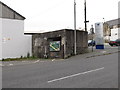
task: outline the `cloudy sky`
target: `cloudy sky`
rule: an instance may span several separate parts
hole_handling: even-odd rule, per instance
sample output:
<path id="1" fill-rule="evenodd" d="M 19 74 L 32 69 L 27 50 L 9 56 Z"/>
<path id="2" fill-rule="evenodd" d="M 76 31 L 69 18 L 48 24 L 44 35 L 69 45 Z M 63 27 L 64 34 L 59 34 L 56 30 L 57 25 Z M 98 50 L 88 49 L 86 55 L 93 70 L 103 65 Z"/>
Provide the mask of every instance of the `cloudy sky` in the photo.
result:
<path id="1" fill-rule="evenodd" d="M 57 30 L 62 29 L 69 28 L 73 29 L 74 27 L 74 0 L 1 0 L 1 1 L 9 6 L 16 11 L 22 15 L 26 17 L 25 24 L 25 31 L 42 31 Z M 87 20 L 89 20 L 88 26 L 88 30 L 89 29 L 91 25 L 97 22 L 101 22 L 110 20 L 118 18 L 118 3 L 120 0 L 86 0 L 87 2 Z M 76 0 L 77 6 L 77 28 L 79 28 L 83 29 L 84 27 L 84 0 Z M 105 18 L 104 20 L 102 19 Z"/>

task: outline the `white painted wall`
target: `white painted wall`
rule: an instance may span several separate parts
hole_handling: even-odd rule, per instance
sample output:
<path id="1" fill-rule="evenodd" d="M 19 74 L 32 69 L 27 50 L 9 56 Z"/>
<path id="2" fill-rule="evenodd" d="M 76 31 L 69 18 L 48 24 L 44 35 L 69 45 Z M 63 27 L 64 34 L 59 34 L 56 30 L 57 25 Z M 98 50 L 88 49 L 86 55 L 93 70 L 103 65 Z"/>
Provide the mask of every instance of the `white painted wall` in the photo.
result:
<path id="1" fill-rule="evenodd" d="M 2 19 L 0 18 L 0 61 L 2 58 Z M 2 5 L 0 3 L 0 17 L 3 17 L 2 16 Z"/>
<path id="2" fill-rule="evenodd" d="M 115 40 L 119 38 L 120 38 L 120 30 L 119 32 L 120 28 L 115 28 L 117 29 L 111 29 L 111 33 L 110 40 Z"/>
<path id="3" fill-rule="evenodd" d="M 2 58 L 2 19 L 0 17 L 0 61 Z"/>
<path id="4" fill-rule="evenodd" d="M 27 53 L 31 53 L 29 54 L 32 55 L 31 52 L 32 54 L 31 49 L 31 36 L 25 36 L 24 33 L 24 21 L 22 20 L 18 20 L 6 19 L 2 19 L 2 40 L 3 38 L 2 45 L 2 58 L 18 58 L 22 56 L 27 56 Z"/>

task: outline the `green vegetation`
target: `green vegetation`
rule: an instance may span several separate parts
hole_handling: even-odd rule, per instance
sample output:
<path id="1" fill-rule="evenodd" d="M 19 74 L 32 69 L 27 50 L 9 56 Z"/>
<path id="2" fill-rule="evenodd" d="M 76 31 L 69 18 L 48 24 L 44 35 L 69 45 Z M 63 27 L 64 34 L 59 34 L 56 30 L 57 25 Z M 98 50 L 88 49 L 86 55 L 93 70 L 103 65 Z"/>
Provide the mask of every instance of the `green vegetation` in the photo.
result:
<path id="1" fill-rule="evenodd" d="M 3 61 L 17 61 L 30 60 L 35 60 L 40 58 L 38 58 L 33 56 L 29 57 L 31 56 L 27 57 L 29 56 L 25 57 L 21 56 L 20 58 L 11 58 L 1 60 Z"/>
<path id="2" fill-rule="evenodd" d="M 26 57 L 20 56 L 20 58 L 9 58 L 1 60 L 3 61 L 19 61 L 32 60 L 53 60 L 49 58 L 38 58 L 34 56 L 31 56 L 27 55 Z"/>

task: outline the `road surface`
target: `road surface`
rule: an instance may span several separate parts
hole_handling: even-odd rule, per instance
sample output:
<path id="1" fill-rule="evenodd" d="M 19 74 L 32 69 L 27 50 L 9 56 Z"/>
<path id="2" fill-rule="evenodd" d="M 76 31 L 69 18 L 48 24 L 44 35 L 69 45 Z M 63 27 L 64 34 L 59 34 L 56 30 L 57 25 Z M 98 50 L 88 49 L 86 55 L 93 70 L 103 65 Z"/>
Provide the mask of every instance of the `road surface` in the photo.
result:
<path id="1" fill-rule="evenodd" d="M 3 68 L 2 76 L 3 88 L 117 88 L 118 86 L 118 53 L 112 53 L 114 54 L 105 55 L 90 57 L 85 58 L 87 57 L 82 58 L 78 55 L 65 60 L 59 60 L 47 61 L 39 62 L 28 64 L 15 65 L 5 66 Z"/>

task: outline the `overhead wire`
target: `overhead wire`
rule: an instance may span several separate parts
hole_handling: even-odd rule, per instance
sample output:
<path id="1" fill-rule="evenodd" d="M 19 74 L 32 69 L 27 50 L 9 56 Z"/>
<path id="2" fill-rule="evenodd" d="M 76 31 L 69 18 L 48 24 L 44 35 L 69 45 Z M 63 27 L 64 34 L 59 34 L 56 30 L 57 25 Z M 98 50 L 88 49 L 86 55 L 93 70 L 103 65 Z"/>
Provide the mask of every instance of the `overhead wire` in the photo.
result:
<path id="1" fill-rule="evenodd" d="M 29 20 L 37 18 L 43 15 L 44 14 L 45 14 L 57 8 L 63 4 L 64 2 L 65 4 L 65 0 L 62 1 L 56 4 L 51 7 L 49 7 L 45 10 L 38 13 L 33 16 L 29 17 Z"/>

